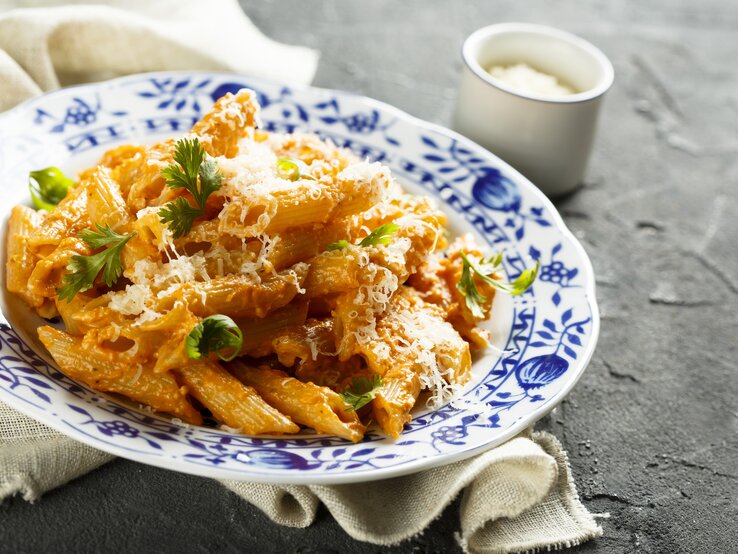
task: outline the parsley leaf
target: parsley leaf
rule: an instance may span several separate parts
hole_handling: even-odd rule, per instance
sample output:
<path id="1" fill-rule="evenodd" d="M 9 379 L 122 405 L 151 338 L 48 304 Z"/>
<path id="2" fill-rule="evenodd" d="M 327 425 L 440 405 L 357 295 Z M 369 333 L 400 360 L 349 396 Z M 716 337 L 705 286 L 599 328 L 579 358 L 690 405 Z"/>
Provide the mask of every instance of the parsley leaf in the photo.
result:
<path id="1" fill-rule="evenodd" d="M 64 175 L 62 171 L 55 167 L 49 167 L 29 172 L 29 189 L 34 206 L 38 209 L 53 211 L 58 204 L 67 194 L 69 189 L 74 186 L 74 182 Z"/>
<path id="2" fill-rule="evenodd" d="M 219 170 L 218 166 L 214 159 L 206 155 L 205 159 L 201 164 L 199 169 L 200 183 L 199 196 L 194 195 L 200 207 L 204 210 L 206 202 L 209 196 L 220 189 L 223 177 Z"/>
<path id="3" fill-rule="evenodd" d="M 332 251 L 344 249 L 350 246 L 350 244 L 347 240 L 343 239 L 340 240 L 330 244 L 326 247 L 326 251 Z"/>
<path id="4" fill-rule="evenodd" d="M 198 217 L 202 215 L 202 209 L 192 206 L 185 197 L 178 197 L 177 199 L 164 205 L 159 211 L 160 219 L 162 223 L 167 223 L 169 228 L 172 233 L 174 238 L 178 238 L 187 234 Z"/>
<path id="5" fill-rule="evenodd" d="M 370 377 L 362 376 L 352 378 L 351 386 L 339 394 L 343 400 L 349 407 L 348 411 L 356 411 L 372 401 L 378 391 L 383 385 L 383 379 L 378 375 L 375 374 Z"/>
<path id="6" fill-rule="evenodd" d="M 230 361 L 240 354 L 243 341 L 242 331 L 229 316 L 217 314 L 203 319 L 195 326 L 186 338 L 185 346 L 187 354 L 190 358 L 197 359 L 207 355 L 211 352 L 215 352 L 221 360 Z M 225 355 L 222 351 L 226 351 Z"/>
<path id="7" fill-rule="evenodd" d="M 204 215 L 207 198 L 222 187 L 222 176 L 216 163 L 204 150 L 197 138 L 191 139 L 185 138 L 178 141 L 175 146 L 174 160 L 177 164 L 171 164 L 161 171 L 166 180 L 166 184 L 169 188 L 176 189 L 184 188 L 191 193 L 197 205 L 193 207 L 186 198 L 180 197 L 162 207 L 159 212 L 161 222 L 167 224 L 176 239 L 188 233 L 197 217 Z"/>
<path id="8" fill-rule="evenodd" d="M 375 229 L 366 237 L 358 243 L 358 246 L 364 247 L 376 245 L 385 245 L 389 243 L 393 234 L 399 229 L 399 225 L 392 223 L 388 223 L 379 226 Z M 343 239 L 336 242 L 329 244 L 326 248 L 327 251 L 333 251 L 343 249 L 348 247 L 351 245 L 347 240 Z"/>
<path id="9" fill-rule="evenodd" d="M 279 158 L 276 164 L 277 172 L 280 177 L 292 181 L 296 181 L 301 176 L 301 170 L 296 160 L 289 158 Z"/>
<path id="10" fill-rule="evenodd" d="M 308 174 L 309 166 L 301 160 L 292 158 L 279 158 L 276 163 L 277 173 L 279 177 L 292 181 L 295 181 L 301 178 L 313 180 L 318 180 L 313 176 Z"/>
<path id="11" fill-rule="evenodd" d="M 388 223 L 379 226 L 375 229 L 359 243 L 359 246 L 363 246 L 363 247 L 375 245 L 387 245 L 391 240 L 391 236 L 399 230 L 399 225 L 392 223 Z"/>
<path id="12" fill-rule="evenodd" d="M 79 236 L 91 249 L 109 247 L 96 254 L 88 256 L 75 255 L 71 258 L 67 268 L 71 273 L 65 274 L 63 280 L 64 285 L 57 290 L 58 298 L 70 302 L 78 292 L 83 292 L 90 289 L 101 270 L 103 279 L 108 287 L 112 286 L 121 275 L 123 270 L 121 256 L 123 246 L 137 233 L 133 232 L 128 235 L 121 235 L 114 232 L 107 223 L 104 228 L 97 223 L 97 231 L 89 229 L 81 232 Z"/>
<path id="13" fill-rule="evenodd" d="M 180 165 L 171 164 L 162 170 L 162 174 L 165 178 L 169 187 L 174 189 L 181 188 L 185 188 L 192 192 L 197 189 L 197 178 L 200 166 L 205 156 L 204 150 L 202 148 L 198 139 L 183 138 L 176 143 L 173 157 L 175 162 Z"/>
<path id="14" fill-rule="evenodd" d="M 531 286 L 536 278 L 540 264 L 537 261 L 534 267 L 525 269 L 511 284 L 500 280 L 492 279 L 491 276 L 501 267 L 502 259 L 501 253 L 487 259 L 481 258 L 477 261 L 462 253 L 463 264 L 462 275 L 456 287 L 464 297 L 466 305 L 476 318 L 481 319 L 487 317 L 481 305 L 487 301 L 487 297 L 479 292 L 474 281 L 475 274 L 495 289 L 514 295 L 520 295 Z"/>

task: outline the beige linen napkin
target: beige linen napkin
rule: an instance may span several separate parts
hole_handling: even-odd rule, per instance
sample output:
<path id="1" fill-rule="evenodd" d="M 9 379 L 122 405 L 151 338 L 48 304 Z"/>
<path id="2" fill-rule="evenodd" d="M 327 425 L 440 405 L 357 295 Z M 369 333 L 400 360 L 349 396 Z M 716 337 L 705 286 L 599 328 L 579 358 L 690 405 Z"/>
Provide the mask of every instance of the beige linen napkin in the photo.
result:
<path id="1" fill-rule="evenodd" d="M 314 521 L 319 504 L 323 503 L 343 529 L 356 539 L 382 545 L 393 544 L 421 533 L 458 494 L 462 494 L 459 541 L 464 549 L 473 553 L 512 552 L 569 547 L 600 535 L 602 531 L 578 499 L 564 450 L 554 437 L 545 433 L 526 433 L 477 457 L 414 475 L 365 484 L 333 486 L 282 486 L 223 481 L 226 487 L 266 513 L 277 524 L 304 528 Z M 234 0 L 114 0 L 102 5 L 49 7 L 50 1 L 22 2 L 35 8 L 0 13 L 0 111 L 43 91 L 72 83 L 98 80 L 128 73 L 168 69 L 222 69 L 307 84 L 314 74 L 318 55 L 311 50 L 278 44 L 263 36 L 244 15 Z M 112 460 L 112 456 L 77 442 L 21 414 L 0 402 L 0 501 L 18 493 L 29 501 Z M 0 8 L 17 7 L 19 3 L 0 0 Z"/>
<path id="2" fill-rule="evenodd" d="M 103 80 L 126 74 L 159 70 L 196 69 L 226 70 L 306 85 L 312 80 L 317 66 L 318 53 L 307 48 L 283 45 L 265 37 L 244 14 L 236 0 L 110 0 L 101 5 L 71 5 L 79 2 L 66 2 L 64 6 L 50 6 L 58 2 L 40 0 L 20 2 L 0 0 L 0 7 L 47 6 L 13 10 L 0 15 L 0 111 L 47 90 L 70 84 Z"/>
<path id="3" fill-rule="evenodd" d="M 320 502 L 324 504 L 342 528 L 355 539 L 381 545 L 391 545 L 421 533 L 462 492 L 458 541 L 465 550 L 474 554 L 523 552 L 532 550 L 570 547 L 601 535 L 602 530 L 579 500 L 566 456 L 559 442 L 550 433 L 526 432 L 504 444 L 473 458 L 412 475 L 367 483 L 332 486 L 273 485 L 223 480 L 223 485 L 261 510 L 277 524 L 293 527 L 307 527 L 314 521 Z M 84 474 L 111 460 L 112 456 L 75 441 L 17 412 L 0 402 L 0 501 L 16 493 L 32 502 L 45 492 Z"/>

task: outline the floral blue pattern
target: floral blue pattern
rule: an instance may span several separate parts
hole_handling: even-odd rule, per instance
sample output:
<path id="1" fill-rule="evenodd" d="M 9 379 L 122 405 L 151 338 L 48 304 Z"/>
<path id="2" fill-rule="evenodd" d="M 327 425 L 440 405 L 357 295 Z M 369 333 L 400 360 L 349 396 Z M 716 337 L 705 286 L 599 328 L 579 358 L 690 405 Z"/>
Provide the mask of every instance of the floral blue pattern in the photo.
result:
<path id="1" fill-rule="evenodd" d="M 0 399 L 73 437 L 113 453 L 148 463 L 202 475 L 260 481 L 304 483 L 332 483 L 371 479 L 406 473 L 473 454 L 505 440 L 552 408 L 573 385 L 592 354 L 599 329 L 592 271 L 584 252 L 563 225 L 549 202 L 516 172 L 485 150 L 446 130 L 418 121 L 392 108 L 364 98 L 332 91 L 296 88 L 225 74 L 192 72 L 132 76 L 107 83 L 62 90 L 36 99 L 0 118 L 0 157 L 16 161 L 0 171 L 5 182 L 18 183 L 18 189 L 1 203 L 4 215 L 14 203 L 25 201 L 25 176 L 30 168 L 54 164 L 67 168 L 84 167 L 114 144 L 136 140 L 155 140 L 184 132 L 218 97 L 246 86 L 255 90 L 262 106 L 265 129 L 282 132 L 312 131 L 367 158 L 383 161 L 413 191 L 436 196 L 456 229 L 473 231 L 492 250 L 502 250 L 507 278 L 515 278 L 533 259 L 541 262 L 541 275 L 532 289 L 495 309 L 505 328 L 496 332 L 503 355 L 480 354 L 474 365 L 474 378 L 456 401 L 432 411 L 420 406 L 398 442 L 371 431 L 360 444 L 306 432 L 290 437 L 247 437 L 211 427 L 192 427 L 151 413 L 127 401 L 90 390 L 54 369 L 20 338 L 33 335 L 34 326 L 13 317 L 6 298 L 3 310 L 12 325 L 0 325 Z"/>
<path id="2" fill-rule="evenodd" d="M 179 112 L 188 107 L 198 114 L 201 110 L 201 97 L 210 98 L 206 91 L 212 80 L 207 78 L 194 80 L 187 77 L 181 78 L 150 78 L 151 87 L 137 92 L 139 97 L 157 100 L 156 106 L 159 111 L 170 107 Z"/>
<path id="3" fill-rule="evenodd" d="M 42 108 L 36 108 L 34 122 L 37 125 L 45 125 L 50 122 L 54 124 L 47 130 L 52 133 L 63 133 L 68 126 L 81 127 L 87 127 L 98 121 L 98 116 L 101 112 L 105 113 L 102 108 L 99 94 L 93 94 L 91 98 L 86 100 L 76 95 L 67 106 L 65 111 L 57 115 Z M 121 117 L 127 115 L 127 112 L 122 110 L 115 110 L 107 113 L 115 117 Z"/>

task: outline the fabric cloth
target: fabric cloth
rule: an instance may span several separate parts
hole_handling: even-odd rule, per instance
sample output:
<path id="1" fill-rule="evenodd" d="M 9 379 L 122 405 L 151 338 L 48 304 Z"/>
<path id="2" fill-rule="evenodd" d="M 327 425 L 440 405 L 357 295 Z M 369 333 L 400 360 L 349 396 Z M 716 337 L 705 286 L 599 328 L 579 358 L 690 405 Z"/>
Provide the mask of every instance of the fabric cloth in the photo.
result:
<path id="1" fill-rule="evenodd" d="M 220 482 L 246 501 L 260 509 L 277 524 L 293 527 L 308 527 L 315 519 L 320 502 L 324 504 L 341 527 L 355 539 L 381 545 L 391 545 L 420 534 L 459 494 L 463 494 L 460 510 L 460 529 L 457 539 L 465 551 L 475 554 L 507 553 L 555 549 L 573 546 L 601 535 L 602 529 L 580 501 L 571 474 L 566 454 L 557 440 L 547 432 L 526 432 L 502 445 L 473 458 L 412 475 L 365 483 L 330 486 L 273 485 L 226 480 Z M 0 501 L 18 493 L 29 501 L 35 501 L 45 492 L 87 473 L 115 457 L 73 440 L 19 413 L 0 401 Z"/>
<path id="2" fill-rule="evenodd" d="M 461 528 L 456 538 L 465 551 L 473 553 L 503 553 L 558 549 L 577 545 L 600 535 L 602 530 L 579 500 L 571 475 L 567 457 L 560 444 L 550 433 L 526 433 L 476 457 L 412 475 L 365 483 L 331 486 L 278 486 L 223 480 L 225 486 L 260 509 L 276 523 L 293 527 L 306 527 L 314 521 L 319 504 L 323 503 L 342 528 L 355 539 L 381 545 L 392 545 L 419 534 L 462 492 L 460 513 Z"/>
<path id="3" fill-rule="evenodd" d="M 35 6 L 10 11 L 0 15 L 0 112 L 41 92 L 71 84 L 103 80 L 126 74 L 160 70 L 224 70 L 265 77 L 296 84 L 307 84 L 312 80 L 317 66 L 318 53 L 307 48 L 283 45 L 264 36 L 245 15 L 235 0 L 113 0 L 101 5 L 77 5 L 51 6 L 54 2 L 43 1 L 19 2 L 0 0 L 0 7 Z"/>
<path id="4" fill-rule="evenodd" d="M 264 512 L 277 524 L 304 528 L 314 521 L 319 504 L 323 503 L 346 532 L 354 538 L 380 545 L 393 544 L 421 533 L 457 495 L 463 494 L 458 541 L 466 551 L 474 553 L 516 552 L 562 548 L 597 537 L 603 532 L 578 498 L 564 451 L 553 435 L 529 432 L 476 457 L 413 475 L 369 483 L 334 486 L 279 486 L 223 480 L 223 485 Z M 0 8 L 27 7 L 0 14 L 0 111 L 47 90 L 76 83 L 100 80 L 130 73 L 172 69 L 211 69 L 228 70 L 296 83 L 309 83 L 315 73 L 318 55 L 310 49 L 279 44 L 261 34 L 233 0 L 114 0 L 103 5 L 69 5 L 55 8 L 50 1 L 20 2 L 0 1 Z M 77 442 L 21 414 L 0 402 L 0 501 L 17 494 L 30 501 L 112 460 L 113 456 Z"/>

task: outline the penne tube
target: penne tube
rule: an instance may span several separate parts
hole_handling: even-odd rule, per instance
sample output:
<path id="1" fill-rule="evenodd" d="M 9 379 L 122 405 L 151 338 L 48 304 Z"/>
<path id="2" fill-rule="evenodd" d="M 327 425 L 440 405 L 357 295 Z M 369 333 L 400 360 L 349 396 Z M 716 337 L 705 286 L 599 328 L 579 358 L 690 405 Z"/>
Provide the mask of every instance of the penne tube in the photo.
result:
<path id="1" fill-rule="evenodd" d="M 70 302 L 56 299 L 56 307 L 64 323 L 67 332 L 72 335 L 80 336 L 93 329 L 99 329 L 106 326 L 113 325 L 121 326 L 125 324 L 125 316 L 109 307 L 109 297 L 103 296 L 94 298 L 87 293 L 76 295 Z"/>
<path id="2" fill-rule="evenodd" d="M 366 430 L 348 401 L 394 438 L 400 435 L 420 397 L 439 407 L 470 378 L 470 349 L 486 346 L 489 334 L 478 326 L 489 311 L 496 291 L 486 280 L 471 276 L 481 296 L 476 305 L 458 290 L 464 267 L 461 252 L 480 257 L 482 253 L 470 238 L 458 239 L 449 249 L 445 232 L 446 218 L 430 198 L 408 195 L 383 164 L 359 160 L 351 152 L 310 133 L 279 134 L 256 129 L 259 109 L 256 92 L 244 89 L 218 99 L 185 137 L 146 145 L 124 145 L 105 152 L 98 164 L 81 172 L 76 187 L 49 213 L 16 206 L 11 213 L 7 243 L 6 286 L 43 317 L 61 315 L 67 332 L 41 326 L 39 335 L 64 373 L 99 390 L 118 393 L 190 422 L 200 423 L 202 405 L 225 425 L 248 434 L 297 434 L 301 425 L 353 441 L 361 440 Z M 130 237 L 83 241 L 79 233 L 98 224 Z M 224 366 L 218 360 L 234 353 L 244 358 Z M 59 300 L 59 287 L 65 285 L 64 301 Z"/>
<path id="3" fill-rule="evenodd" d="M 190 423 L 199 424 L 203 421 L 201 416 L 191 405 L 171 374 L 167 373 L 157 374 L 144 364 L 132 364 L 122 353 L 98 347 L 89 349 L 85 347 L 82 339 L 48 326 L 39 328 L 39 337 L 63 372 L 70 377 L 84 383 L 97 390 L 118 393 L 152 407 L 156 411 L 168 413 Z"/>
<path id="4" fill-rule="evenodd" d="M 44 296 L 29 290 L 29 281 L 37 260 L 28 243 L 29 236 L 40 226 L 44 219 L 44 212 L 37 212 L 24 206 L 15 206 L 11 212 L 8 225 L 8 234 L 6 244 L 7 259 L 6 274 L 6 286 L 9 291 L 17 294 L 32 307 L 38 308 L 44 304 Z"/>
<path id="5" fill-rule="evenodd" d="M 310 319 L 302 325 L 285 328 L 272 342 L 274 351 L 278 356 L 279 362 L 287 367 L 292 367 L 299 361 L 300 365 L 311 364 L 323 357 L 330 357 L 335 356 L 335 335 L 333 329 L 333 323 L 330 319 L 326 320 Z"/>
<path id="6" fill-rule="evenodd" d="M 55 297 L 58 289 L 63 283 L 63 276 L 68 272 L 67 267 L 73 255 L 88 255 L 90 251 L 81 239 L 71 237 L 62 240 L 52 252 L 36 263 L 28 279 L 28 289 L 31 293 L 42 297 L 51 298 Z"/>
<path id="7" fill-rule="evenodd" d="M 356 356 L 345 361 L 339 361 L 336 354 L 335 345 L 336 340 L 332 319 L 310 319 L 303 325 L 286 328 L 277 338 L 272 341 L 273 350 L 282 365 L 289 368 L 300 381 L 309 382 L 335 389 L 342 388 L 349 385 L 352 377 L 363 370 L 365 365 L 360 357 Z"/>
<path id="8" fill-rule="evenodd" d="M 280 371 L 264 367 L 250 367 L 240 362 L 233 362 L 227 367 L 239 380 L 255 389 L 264 400 L 297 423 L 314 429 L 318 432 L 337 436 L 355 442 L 362 440 L 365 428 L 354 411 L 349 411 L 348 407 L 339 395 L 330 389 L 310 383 L 304 383 Z"/>
<path id="9" fill-rule="evenodd" d="M 465 235 L 456 239 L 448 249 L 446 257 L 423 265 L 419 272 L 411 277 L 410 282 L 421 294 L 426 301 L 439 305 L 446 311 L 446 319 L 469 344 L 474 349 L 484 349 L 489 343 L 489 332 L 477 326 L 482 319 L 475 317 L 467 306 L 464 298 L 456 285 L 461 279 L 463 268 L 463 261 L 460 254 L 463 252 L 474 257 L 482 257 L 482 253 L 476 246 L 470 235 Z M 485 300 L 479 302 L 483 312 L 488 313 L 492 306 L 497 290 L 485 281 L 475 278 L 475 285 Z"/>
<path id="10" fill-rule="evenodd" d="M 150 256 L 157 256 L 159 252 L 166 250 L 170 245 L 172 240 L 171 233 L 168 229 L 165 223 L 163 223 L 156 207 L 151 207 L 139 211 L 137 218 L 133 224 L 133 230 L 138 234 L 127 243 L 125 248 L 134 251 L 141 251 L 142 254 L 148 252 Z M 130 257 L 135 261 L 135 256 Z M 134 246 L 129 246 L 133 242 Z"/>
<path id="11" fill-rule="evenodd" d="M 389 202 L 378 204 L 360 215 L 352 218 L 351 225 L 351 235 L 363 238 L 372 230 L 386 223 L 395 223 L 399 228 L 393 236 L 393 242 L 404 241 L 408 244 L 404 254 L 406 274 L 415 273 L 430 254 L 446 246 L 444 231 L 447 219 L 444 214 L 432 206 L 429 199 L 404 195 Z M 387 251 L 380 250 L 376 253 L 380 256 Z M 381 258 L 374 260 L 383 263 Z"/>
<path id="12" fill-rule="evenodd" d="M 131 160 L 130 165 L 127 164 L 116 171 L 122 192 L 127 190 L 126 202 L 133 213 L 155 204 L 165 188 L 165 180 L 161 173 L 163 169 L 173 162 L 174 140 L 167 140 L 148 147 L 138 156 Z"/>
<path id="13" fill-rule="evenodd" d="M 327 187 L 313 181 L 303 180 L 297 182 L 294 186 L 274 192 L 276 207 L 275 211 L 264 231 L 268 233 L 279 233 L 291 228 L 309 224 L 324 223 L 331 217 L 331 213 L 338 203 L 337 195 Z"/>
<path id="14" fill-rule="evenodd" d="M 327 245 L 349 236 L 346 219 L 326 225 L 318 224 L 292 228 L 280 234 L 279 239 L 269 253 L 268 258 L 276 270 L 280 270 L 302 261 L 309 261 L 319 254 L 325 252 Z"/>
<path id="15" fill-rule="evenodd" d="M 190 255 L 196 251 L 216 248 L 220 248 L 230 251 L 242 250 L 244 244 L 256 243 L 258 240 L 250 240 L 245 241 L 234 235 L 222 232 L 219 228 L 219 219 L 196 222 L 188 234 L 173 241 L 175 247 L 178 252 L 183 252 Z"/>
<path id="16" fill-rule="evenodd" d="M 205 150 L 212 156 L 224 156 L 228 158 L 234 157 L 238 152 L 238 141 L 254 129 L 257 124 L 257 111 L 256 96 L 253 91 L 246 89 L 241 89 L 236 94 L 228 93 L 219 99 L 215 104 L 193 127 L 191 132 L 198 136 Z"/>
<path id="17" fill-rule="evenodd" d="M 212 412 L 215 417 L 230 427 L 239 429 L 244 434 L 291 434 L 299 432 L 299 427 L 285 415 L 265 402 L 252 387 L 245 385 L 216 363 L 205 360 L 183 366 L 177 371 L 190 393 Z"/>
<path id="18" fill-rule="evenodd" d="M 420 382 L 417 369 L 409 365 L 395 364 L 383 377 L 383 385 L 376 394 L 372 402 L 372 415 L 379 425 L 383 432 L 394 438 L 399 437 L 405 425 L 412 420 L 410 413 L 416 401 L 420 391 Z"/>
<path id="19" fill-rule="evenodd" d="M 323 243 L 322 237 L 324 228 L 322 225 L 307 225 L 309 226 L 296 227 L 280 234 L 279 239 L 270 251 L 267 258 L 277 271 L 303 261 L 308 261 L 321 252 L 321 247 Z"/>
<path id="20" fill-rule="evenodd" d="M 265 233 L 269 223 L 276 213 L 278 206 L 277 200 L 270 194 L 262 194 L 247 200 L 239 199 L 226 203 L 219 216 L 218 232 L 228 234 L 240 238 L 256 237 Z"/>
<path id="21" fill-rule="evenodd" d="M 290 329 L 300 327 L 305 323 L 308 306 L 307 302 L 293 302 L 275 311 L 263 318 L 243 318 L 235 321 L 243 333 L 243 343 L 240 355 L 246 355 L 254 357 L 262 357 L 274 353 L 273 341 L 277 339 Z"/>
<path id="22" fill-rule="evenodd" d="M 400 280 L 387 268 L 376 264 L 372 264 L 364 269 L 360 275 L 360 286 L 355 289 L 345 292 L 337 297 L 333 315 L 336 336 L 337 352 L 340 360 L 344 361 L 356 354 L 360 353 L 359 344 L 364 344 L 374 336 L 378 317 L 386 311 L 393 297 L 400 286 Z"/>
<path id="23" fill-rule="evenodd" d="M 361 162 L 352 165 L 345 169 L 336 176 L 337 187 L 340 192 L 341 200 L 339 204 L 332 214 L 332 217 L 341 218 L 356 214 L 367 210 L 378 203 L 381 203 L 390 186 L 390 176 L 387 168 L 378 163 Z"/>
<path id="24" fill-rule="evenodd" d="M 338 201 L 337 195 L 324 185 L 306 180 L 290 183 L 289 187 L 272 190 L 244 200 L 232 201 L 227 204 L 221 213 L 219 231 L 242 238 L 255 237 L 259 235 L 281 233 L 289 229 L 306 225 L 323 223 L 328 220 Z"/>
<path id="25" fill-rule="evenodd" d="M 28 238 L 28 243 L 32 249 L 40 249 L 45 246 L 56 247 L 63 239 L 77 236 L 79 232 L 91 226 L 89 215 L 87 210 L 88 200 L 87 189 L 81 181 L 78 185 L 68 191 L 66 196 L 58 205 L 43 221 Z"/>
<path id="26" fill-rule="evenodd" d="M 304 283 L 305 293 L 306 298 L 314 298 L 338 293 L 358 288 L 360 284 L 359 279 L 361 256 L 355 249 L 348 249 L 329 252 L 325 252 L 315 257 L 310 263 L 310 267 Z"/>
<path id="27" fill-rule="evenodd" d="M 121 193 L 118 183 L 113 180 L 110 169 L 101 166 L 96 169 L 86 183 L 88 198 L 87 208 L 90 221 L 102 226 L 108 225 L 114 230 L 121 233 L 128 232 L 132 219 Z"/>
<path id="28" fill-rule="evenodd" d="M 174 293 L 159 299 L 155 307 L 156 311 L 161 312 L 171 308 L 178 299 L 184 301 L 192 313 L 201 318 L 216 314 L 223 314 L 235 318 L 245 318 L 264 317 L 271 312 L 286 305 L 293 300 L 300 290 L 307 273 L 307 264 L 297 264 L 291 269 L 259 283 L 249 276 L 232 275 L 200 282 L 187 282 Z"/>
<path id="29" fill-rule="evenodd" d="M 383 315 L 376 320 L 373 332 L 367 333 L 365 340 L 356 340 L 356 348 L 364 358 L 370 370 L 383 378 L 383 385 L 375 397 L 373 407 L 374 416 L 384 431 L 391 436 L 397 437 L 405 424 L 410 421 L 410 413 L 421 388 L 427 388 L 440 401 L 449 396 L 454 387 L 462 385 L 470 378 L 471 358 L 469 346 L 449 323 L 445 321 L 443 309 L 422 300 L 419 293 L 408 287 L 402 287 L 393 297 Z"/>

